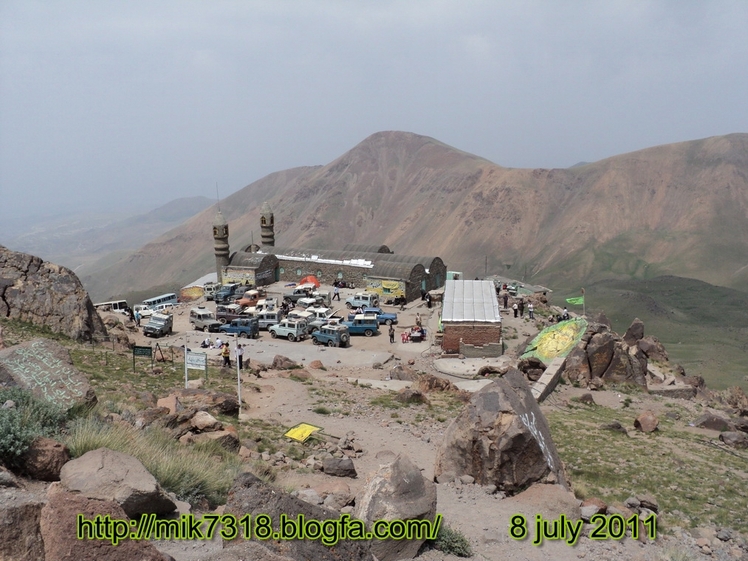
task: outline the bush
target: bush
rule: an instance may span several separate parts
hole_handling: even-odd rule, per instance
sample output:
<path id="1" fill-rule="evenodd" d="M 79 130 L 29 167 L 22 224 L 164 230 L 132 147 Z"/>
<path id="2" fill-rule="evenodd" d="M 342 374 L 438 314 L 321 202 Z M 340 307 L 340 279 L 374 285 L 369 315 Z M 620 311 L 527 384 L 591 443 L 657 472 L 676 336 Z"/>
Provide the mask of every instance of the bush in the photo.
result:
<path id="1" fill-rule="evenodd" d="M 20 467 L 20 458 L 28 448 L 35 438 L 42 436 L 52 436 L 60 430 L 66 419 L 65 411 L 51 403 L 35 398 L 29 391 L 18 388 L 9 388 L 0 390 L 0 405 L 9 400 L 15 402 L 15 408 L 0 409 L 0 461 L 9 467 L 16 468 Z"/>
<path id="2" fill-rule="evenodd" d="M 439 528 L 438 536 L 433 542 L 433 547 L 445 553 L 465 558 L 472 557 L 473 553 L 470 544 L 463 534 L 444 525 Z"/>

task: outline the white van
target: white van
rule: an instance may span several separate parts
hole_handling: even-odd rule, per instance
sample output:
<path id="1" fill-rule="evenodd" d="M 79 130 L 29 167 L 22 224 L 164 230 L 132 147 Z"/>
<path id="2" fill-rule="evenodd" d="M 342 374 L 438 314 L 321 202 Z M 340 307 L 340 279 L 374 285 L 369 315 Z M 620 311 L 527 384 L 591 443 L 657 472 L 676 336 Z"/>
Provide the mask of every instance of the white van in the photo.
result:
<path id="1" fill-rule="evenodd" d="M 255 314 L 258 320 L 260 329 L 268 329 L 272 325 L 278 324 L 282 319 L 282 313 L 278 308 L 273 310 L 264 310 Z"/>

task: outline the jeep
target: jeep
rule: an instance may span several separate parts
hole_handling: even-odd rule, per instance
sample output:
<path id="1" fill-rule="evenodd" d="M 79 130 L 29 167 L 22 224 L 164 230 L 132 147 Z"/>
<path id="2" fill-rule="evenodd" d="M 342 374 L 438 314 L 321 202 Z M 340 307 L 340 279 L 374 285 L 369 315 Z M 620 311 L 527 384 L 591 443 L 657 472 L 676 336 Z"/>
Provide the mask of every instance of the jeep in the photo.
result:
<path id="1" fill-rule="evenodd" d="M 193 330 L 201 330 L 205 332 L 217 332 L 221 324 L 216 318 L 213 312 L 202 307 L 192 308 L 190 312 L 190 322 Z"/>
<path id="2" fill-rule="evenodd" d="M 259 321 L 255 318 L 246 318 L 242 319 L 234 319 L 228 324 L 220 326 L 219 333 L 232 334 L 236 334 L 241 338 L 258 338 L 259 334 Z"/>
<path id="3" fill-rule="evenodd" d="M 268 329 L 272 338 L 278 338 L 276 337 L 286 338 L 292 342 L 303 339 L 307 337 L 307 323 L 301 320 L 294 320 L 284 319 L 280 323 L 270 326 Z"/>
<path id="4" fill-rule="evenodd" d="M 365 308 L 362 311 L 363 314 L 368 316 L 372 315 L 376 317 L 379 324 L 384 324 L 388 325 L 397 324 L 398 322 L 397 313 L 392 313 L 384 312 L 381 308 L 375 307 Z M 355 314 L 348 314 L 348 320 L 351 321 L 354 319 Z"/>
<path id="5" fill-rule="evenodd" d="M 346 347 L 350 346 L 350 336 L 347 326 L 336 324 L 326 324 L 322 326 L 312 334 L 312 341 L 314 345 L 326 345 L 329 347 Z"/>
<path id="6" fill-rule="evenodd" d="M 377 294 L 369 293 L 363 292 L 365 293 L 357 293 L 353 296 L 346 299 L 346 308 L 351 309 L 361 307 L 377 307 L 379 304 L 379 298 Z"/>
<path id="7" fill-rule="evenodd" d="M 355 335 L 362 334 L 369 337 L 379 333 L 379 324 L 376 317 L 372 315 L 370 317 L 363 314 L 358 314 L 350 321 L 345 321 L 340 324 L 347 326 L 350 334 Z"/>
<path id="8" fill-rule="evenodd" d="M 145 336 L 161 337 L 172 333 L 173 323 L 173 317 L 169 314 L 153 313 L 150 318 L 149 322 L 144 326 L 143 331 Z"/>

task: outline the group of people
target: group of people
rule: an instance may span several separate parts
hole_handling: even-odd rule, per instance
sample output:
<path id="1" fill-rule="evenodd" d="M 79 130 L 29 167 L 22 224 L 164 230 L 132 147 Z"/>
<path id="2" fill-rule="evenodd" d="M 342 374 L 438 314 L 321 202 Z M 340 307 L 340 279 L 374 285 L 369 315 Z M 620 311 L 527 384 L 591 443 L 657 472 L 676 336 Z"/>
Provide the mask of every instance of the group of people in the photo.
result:
<path id="1" fill-rule="evenodd" d="M 515 318 L 519 317 L 524 319 L 525 305 L 524 299 L 520 299 L 519 301 L 514 303 L 512 306 L 514 317 Z M 527 303 L 527 309 L 530 320 L 534 319 L 534 306 L 532 302 Z M 506 307 L 507 298 L 505 294 L 505 309 Z"/>
<path id="2" fill-rule="evenodd" d="M 223 360 L 222 366 L 225 367 L 231 368 L 231 352 L 229 342 L 222 342 L 220 338 L 216 338 L 215 343 L 211 341 L 210 337 L 207 337 L 199 346 L 203 349 L 220 349 L 220 354 Z M 240 370 L 244 369 L 244 347 L 240 344 L 238 344 L 234 350 L 234 356 L 238 364 Z"/>

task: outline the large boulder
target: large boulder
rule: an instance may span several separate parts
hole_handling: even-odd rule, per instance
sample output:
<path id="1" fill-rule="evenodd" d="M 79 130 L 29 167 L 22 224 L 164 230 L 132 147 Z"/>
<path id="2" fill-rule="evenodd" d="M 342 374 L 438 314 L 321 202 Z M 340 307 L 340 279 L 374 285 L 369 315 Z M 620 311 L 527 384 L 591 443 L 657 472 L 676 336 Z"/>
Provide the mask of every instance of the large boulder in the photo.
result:
<path id="1" fill-rule="evenodd" d="M 636 347 L 631 347 L 622 342 L 618 341 L 613 344 L 613 354 L 607 368 L 601 377 L 606 381 L 629 383 L 633 383 L 646 388 L 647 360 L 643 352 Z"/>
<path id="2" fill-rule="evenodd" d="M 96 396 L 86 377 L 74 367 L 68 350 L 56 342 L 46 339 L 39 339 L 20 344 L 0 351 L 0 386 L 15 386 L 31 391 L 35 397 L 51 402 L 67 410 L 77 406 L 94 406 L 97 400 Z"/>
<path id="3" fill-rule="evenodd" d="M 236 395 L 227 393 L 199 388 L 182 388 L 171 392 L 179 401 L 182 407 L 186 409 L 192 408 L 202 410 L 208 410 L 216 414 L 220 414 L 233 416 L 237 416 L 239 412 L 239 404 Z"/>
<path id="4" fill-rule="evenodd" d="M 135 457 L 105 448 L 101 448 L 86 453 L 80 457 L 65 464 L 60 474 L 60 481 L 65 490 L 76 492 L 88 498 L 115 501 L 132 519 L 148 512 L 159 515 L 171 513 L 176 509 L 176 505 L 163 491 L 155 479 Z"/>
<path id="5" fill-rule="evenodd" d="M 46 502 L 46 497 L 24 489 L 0 486 L 0 561 L 31 561 L 44 560 L 44 544 L 40 530 L 39 523 L 43 507 Z"/>
<path id="6" fill-rule="evenodd" d="M 457 476 L 470 475 L 480 485 L 493 485 L 511 495 L 537 481 L 554 480 L 567 487 L 566 477 L 559 457 L 552 440 L 547 422 L 521 372 L 511 368 L 504 377 L 494 380 L 474 395 L 462 412 L 448 427 L 437 455 L 434 475 L 438 478 L 443 473 L 452 473 Z"/>
<path id="7" fill-rule="evenodd" d="M 23 454 L 22 463 L 25 474 L 34 479 L 45 481 L 58 481 L 62 467 L 70 460 L 70 454 L 67 446 L 55 440 L 44 437 L 37 437 L 30 445 L 26 452 Z"/>
<path id="8" fill-rule="evenodd" d="M 644 336 L 644 325 L 643 321 L 638 318 L 635 318 L 625 333 L 623 337 L 624 342 L 630 346 L 635 346 L 639 340 L 641 340 Z"/>
<path id="9" fill-rule="evenodd" d="M 277 527 L 281 514 L 285 515 L 291 520 L 298 521 L 301 514 L 307 520 L 317 520 L 338 519 L 341 513 L 310 504 L 264 482 L 249 472 L 244 472 L 236 478 L 229 492 L 224 513 L 233 515 L 239 518 L 249 513 L 254 524 L 258 514 L 267 514 Z M 342 540 L 333 546 L 326 546 L 319 540 L 278 540 L 268 539 L 262 544 L 274 554 L 284 556 L 294 560 L 335 561 L 373 561 L 370 541 Z M 224 546 L 228 549 L 243 547 L 244 539 L 224 541 Z M 260 557 L 245 557 L 244 559 L 260 559 Z"/>
<path id="10" fill-rule="evenodd" d="M 369 528 L 375 520 L 434 520 L 436 513 L 437 494 L 435 484 L 423 477 L 418 467 L 407 456 L 398 455 L 395 460 L 380 467 L 367 481 L 362 493 L 356 498 L 356 505 L 353 516 L 365 522 Z M 392 561 L 415 557 L 426 538 L 410 540 L 377 540 L 372 543 L 372 552 L 379 561 Z"/>
<path id="11" fill-rule="evenodd" d="M 604 332 L 593 335 L 588 344 L 586 350 L 590 367 L 590 375 L 593 379 L 601 377 L 607 369 L 613 357 L 616 336 L 609 332 Z"/>
<path id="12" fill-rule="evenodd" d="M 0 316 L 23 321 L 48 328 L 55 333 L 61 333 L 73 339 L 85 341 L 102 340 L 107 336 L 107 332 L 88 295 L 75 273 L 67 268 L 44 261 L 38 257 L 10 250 L 0 245 Z"/>
<path id="13" fill-rule="evenodd" d="M 649 360 L 660 362 L 668 362 L 669 358 L 667 352 L 661 342 L 655 336 L 646 336 L 637 341 L 636 345 L 642 350 Z"/>
<path id="14" fill-rule="evenodd" d="M 590 377 L 590 366 L 585 349 L 578 345 L 567 355 L 564 376 L 572 383 L 577 383 L 585 387 Z"/>
<path id="15" fill-rule="evenodd" d="M 275 356 L 271 365 L 271 368 L 275 370 L 284 370 L 300 368 L 298 364 L 289 358 L 282 355 L 275 355 Z"/>
<path id="16" fill-rule="evenodd" d="M 168 561 L 172 558 L 161 553 L 148 540 L 135 540 L 125 539 L 113 546 L 108 540 L 90 538 L 88 526 L 83 528 L 83 539 L 77 539 L 77 517 L 82 514 L 84 519 L 92 521 L 99 515 L 103 517 L 108 515 L 111 520 L 123 521 L 129 525 L 129 520 L 124 510 L 114 501 L 92 499 L 76 494 L 58 490 L 53 490 L 46 505 L 41 510 L 40 528 L 44 544 L 44 559 L 58 561 Z"/>

